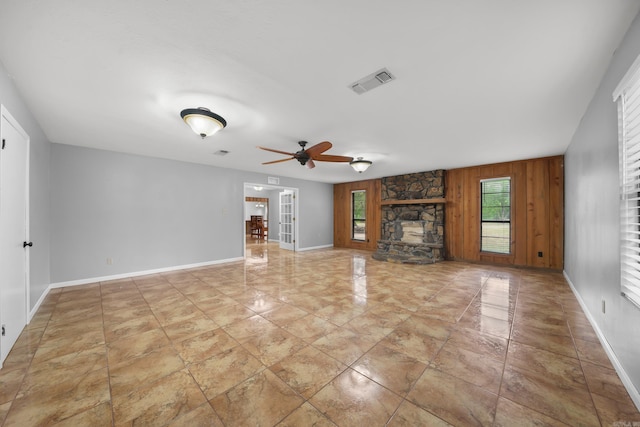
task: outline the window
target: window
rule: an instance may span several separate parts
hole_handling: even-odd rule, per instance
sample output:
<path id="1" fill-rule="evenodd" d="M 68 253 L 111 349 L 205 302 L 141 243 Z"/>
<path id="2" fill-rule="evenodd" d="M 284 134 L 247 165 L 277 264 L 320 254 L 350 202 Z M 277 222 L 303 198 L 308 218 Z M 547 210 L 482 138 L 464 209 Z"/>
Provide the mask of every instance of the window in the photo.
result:
<path id="1" fill-rule="evenodd" d="M 510 177 L 485 180 L 481 180 L 481 251 L 508 254 L 510 253 L 511 231 L 511 225 L 510 221 L 511 211 Z"/>
<path id="2" fill-rule="evenodd" d="M 352 239 L 355 240 L 364 241 L 366 234 L 366 191 L 363 190 L 352 191 Z"/>
<path id="3" fill-rule="evenodd" d="M 621 293 L 640 308 L 640 56 L 632 66 L 613 93 L 613 99 L 618 102 L 619 139 L 620 203 L 620 232 Z"/>

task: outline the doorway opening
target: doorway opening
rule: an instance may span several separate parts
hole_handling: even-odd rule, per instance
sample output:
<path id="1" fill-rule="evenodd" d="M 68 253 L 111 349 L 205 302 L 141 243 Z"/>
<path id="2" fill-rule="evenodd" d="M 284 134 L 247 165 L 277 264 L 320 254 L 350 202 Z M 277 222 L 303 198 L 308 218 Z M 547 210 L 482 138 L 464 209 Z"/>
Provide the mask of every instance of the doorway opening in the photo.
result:
<path id="1" fill-rule="evenodd" d="M 33 244 L 29 238 L 29 154 L 30 138 L 5 107 L 0 106 L 0 136 L 1 140 L 0 155 L 0 253 L 4 266 L 0 272 L 0 321 L 2 328 L 0 339 L 0 367 L 27 323 L 30 303 L 29 250 Z"/>
<path id="2" fill-rule="evenodd" d="M 279 243 L 280 249 L 294 251 L 298 250 L 298 222 L 296 217 L 298 210 L 298 189 L 283 186 L 254 183 L 244 183 L 244 207 L 243 211 L 245 224 L 243 232 L 243 256 L 247 257 L 247 242 Z M 252 217 L 262 216 L 263 231 L 263 238 L 259 240 L 260 230 L 254 234 L 252 227 Z"/>

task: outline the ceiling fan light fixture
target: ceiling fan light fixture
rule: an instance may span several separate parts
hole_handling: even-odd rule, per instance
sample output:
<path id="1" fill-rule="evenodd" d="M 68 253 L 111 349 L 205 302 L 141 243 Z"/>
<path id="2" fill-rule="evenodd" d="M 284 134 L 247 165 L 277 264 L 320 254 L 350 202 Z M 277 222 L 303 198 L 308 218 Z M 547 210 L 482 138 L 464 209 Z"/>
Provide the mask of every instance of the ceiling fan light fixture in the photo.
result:
<path id="1" fill-rule="evenodd" d="M 350 162 L 350 164 L 354 170 L 358 172 L 359 173 L 361 173 L 365 171 L 372 165 L 372 161 L 365 160 L 361 157 L 358 157 L 358 158 Z"/>
<path id="2" fill-rule="evenodd" d="M 210 136 L 227 126 L 227 123 L 225 119 L 219 115 L 212 112 L 208 109 L 203 107 L 197 107 L 199 108 L 183 109 L 180 114 L 182 118 L 191 128 L 196 134 L 200 135 L 203 139 L 207 136 Z"/>

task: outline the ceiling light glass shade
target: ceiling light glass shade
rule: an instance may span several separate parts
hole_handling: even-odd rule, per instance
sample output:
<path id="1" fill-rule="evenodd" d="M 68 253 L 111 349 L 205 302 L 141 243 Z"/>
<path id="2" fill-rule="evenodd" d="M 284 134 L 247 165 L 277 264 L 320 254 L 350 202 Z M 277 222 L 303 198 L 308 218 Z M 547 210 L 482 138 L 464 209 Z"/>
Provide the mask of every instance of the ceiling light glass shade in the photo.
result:
<path id="1" fill-rule="evenodd" d="M 367 160 L 363 160 L 362 156 L 357 158 L 357 159 L 350 162 L 350 164 L 354 170 L 360 173 L 361 173 L 367 170 L 372 164 L 372 162 Z"/>
<path id="2" fill-rule="evenodd" d="M 227 124 L 226 120 L 220 116 L 203 107 L 199 107 L 192 109 L 184 109 L 180 114 L 183 119 L 191 128 L 194 132 L 204 138 L 211 135 L 224 128 Z"/>

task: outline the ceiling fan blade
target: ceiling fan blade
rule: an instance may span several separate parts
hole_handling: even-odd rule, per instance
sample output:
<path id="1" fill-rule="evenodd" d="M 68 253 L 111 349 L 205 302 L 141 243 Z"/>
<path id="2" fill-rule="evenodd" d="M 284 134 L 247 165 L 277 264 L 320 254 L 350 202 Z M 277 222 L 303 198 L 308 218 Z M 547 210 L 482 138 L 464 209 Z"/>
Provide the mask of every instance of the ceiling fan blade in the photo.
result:
<path id="1" fill-rule="evenodd" d="M 288 158 L 272 161 L 261 163 L 264 165 L 277 163 L 291 160 L 295 159 L 295 157 L 291 157 L 289 158 Z"/>
<path id="2" fill-rule="evenodd" d="M 315 164 L 312 159 L 310 159 L 306 162 L 305 166 L 309 169 L 313 169 L 315 166 Z"/>
<path id="3" fill-rule="evenodd" d="M 317 155 L 319 156 L 314 156 L 313 159 L 317 161 L 336 162 L 350 162 L 354 159 L 352 157 L 335 155 Z"/>
<path id="4" fill-rule="evenodd" d="M 305 150 L 305 152 L 310 156 L 308 157 L 314 158 L 324 152 L 328 150 L 332 147 L 332 143 L 328 141 L 323 141 Z"/>
<path id="5" fill-rule="evenodd" d="M 263 150 L 277 153 L 287 155 L 294 156 L 294 153 L 286 152 L 269 148 L 259 146 L 256 148 L 259 148 Z"/>

